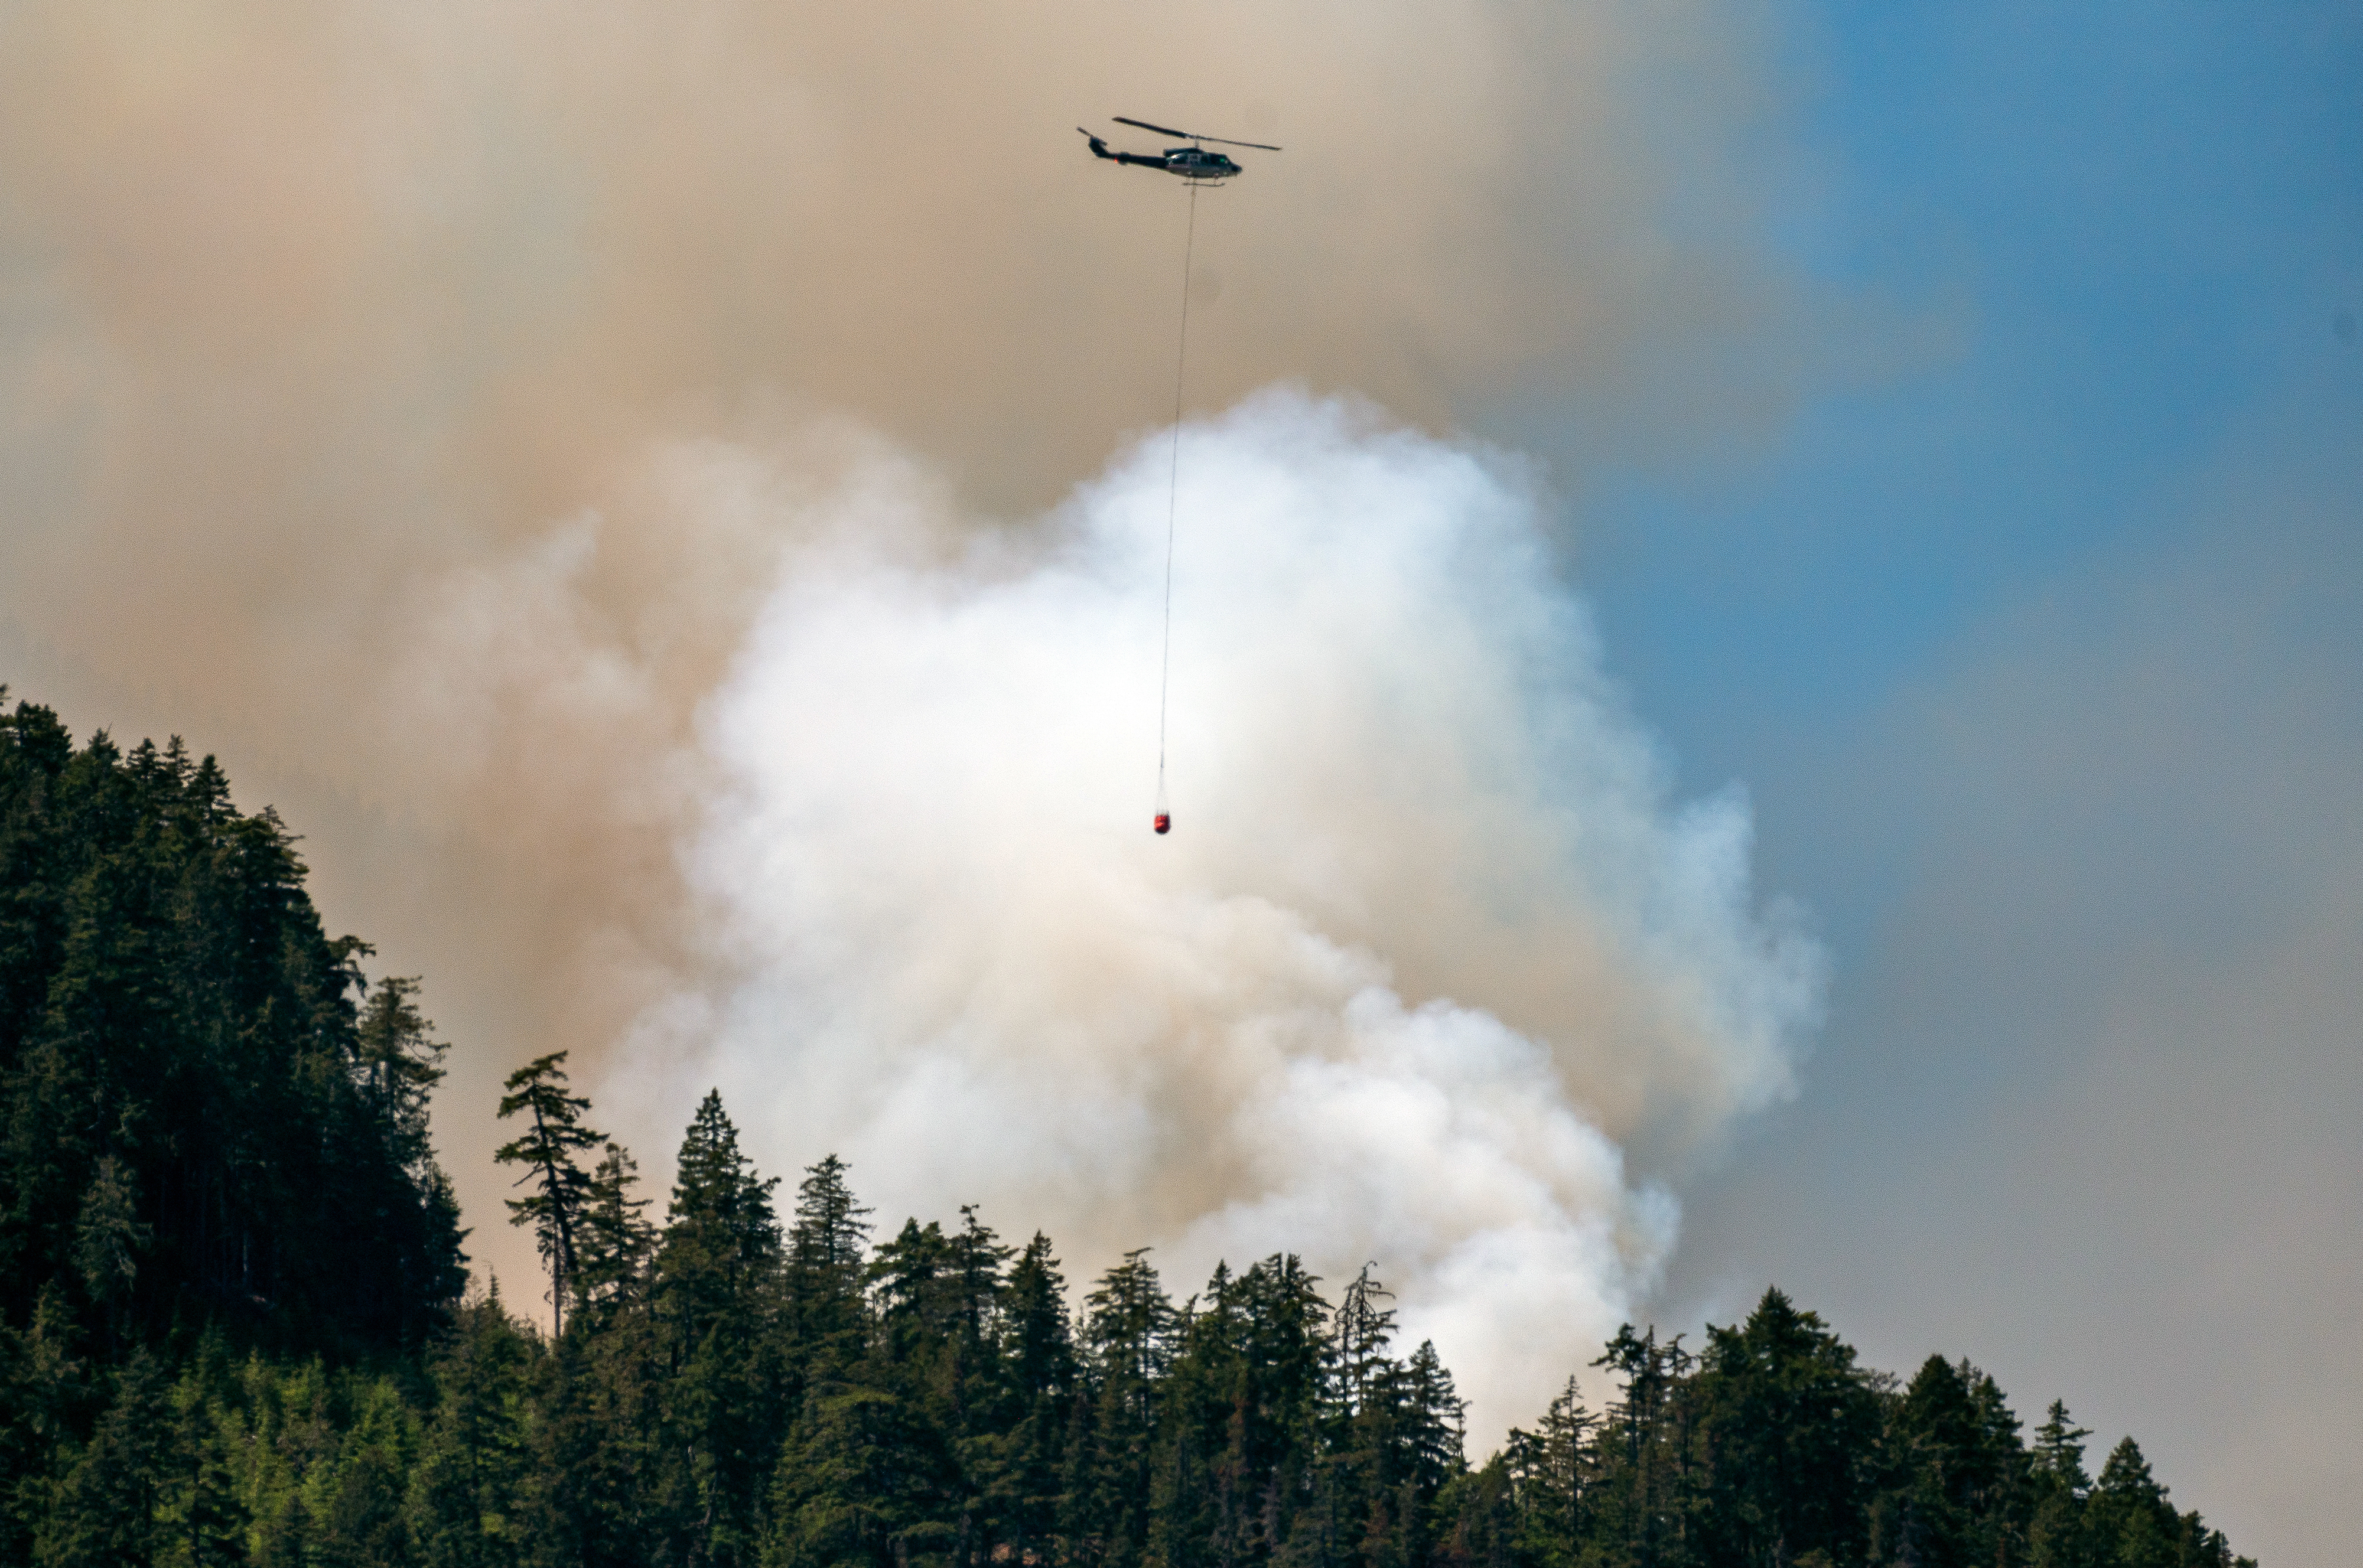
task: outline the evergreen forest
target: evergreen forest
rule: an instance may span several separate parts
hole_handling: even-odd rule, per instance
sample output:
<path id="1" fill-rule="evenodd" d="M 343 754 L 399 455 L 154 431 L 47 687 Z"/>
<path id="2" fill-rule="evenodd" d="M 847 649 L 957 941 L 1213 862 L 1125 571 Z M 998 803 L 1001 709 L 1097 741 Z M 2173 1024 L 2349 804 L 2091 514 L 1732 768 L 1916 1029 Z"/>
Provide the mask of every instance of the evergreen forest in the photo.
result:
<path id="1" fill-rule="evenodd" d="M 2097 1459 L 2059 1402 L 2029 1431 L 1990 1375 L 1936 1356 L 1904 1378 L 1867 1368 L 1820 1317 L 1770 1288 L 1747 1318 L 1692 1343 L 1627 1326 L 1492 1456 L 1469 1455 L 1452 1376 L 1430 1344 L 1402 1344 L 1379 1272 L 1325 1282 L 1288 1254 L 1227 1266 L 1179 1297 L 1143 1251 L 1071 1287 L 1049 1237 L 1004 1240 L 979 1214 L 879 1223 L 834 1155 L 804 1168 L 793 1190 L 754 1168 L 717 1094 L 688 1126 L 661 1205 L 553 1054 L 517 1067 L 500 1104 L 517 1196 L 495 1220 L 527 1227 L 547 1268 L 521 1309 L 467 1271 L 460 1216 L 428 1139 L 427 1106 L 444 1059 L 414 978 L 369 975 L 370 946 L 322 929 L 290 831 L 271 811 L 241 815 L 219 768 L 173 743 L 122 750 L 101 733 L 78 748 L 53 712 L 23 701 L 0 720 L 0 1562 L 44 1567 L 246 1563 L 282 1568 L 2232 1568 L 2224 1536 L 2174 1504 L 2130 1437 Z"/>

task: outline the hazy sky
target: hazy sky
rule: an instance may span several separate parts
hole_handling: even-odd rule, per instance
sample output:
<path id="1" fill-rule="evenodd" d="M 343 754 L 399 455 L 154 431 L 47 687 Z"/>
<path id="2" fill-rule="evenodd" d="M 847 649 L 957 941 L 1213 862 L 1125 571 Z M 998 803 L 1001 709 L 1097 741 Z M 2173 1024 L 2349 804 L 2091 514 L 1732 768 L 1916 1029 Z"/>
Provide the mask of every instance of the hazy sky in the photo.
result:
<path id="1" fill-rule="evenodd" d="M 1632 1304 L 1670 1327 L 1727 1320 L 1777 1280 L 1886 1366 L 1968 1353 L 2031 1415 L 2063 1396 L 2102 1445 L 2131 1430 L 2175 1491 L 2272 1565 L 2339 1562 L 2363 1527 L 2363 1374 L 2350 1330 L 2363 1286 L 2363 19 L 2333 4 L 1758 7 L 1755 5 L 1202 7 L 1204 32 L 1179 41 L 1159 10 L 1026 5 L 960 24 L 916 5 L 818 21 L 748 7 L 17 7 L 0 15 L 0 676 L 84 732 L 183 733 L 305 833 L 325 913 L 416 971 L 457 1051 L 440 1125 L 484 1255 L 524 1267 L 494 1208 L 489 1088 L 536 1049 L 626 1057 L 714 955 L 680 856 L 712 840 L 713 715 L 766 689 L 750 654 L 782 540 L 886 470 L 950 536 L 1039 540 L 1041 510 L 1100 478 L 1167 407 L 1180 193 L 1082 158 L 1076 121 L 1176 117 L 1290 149 L 1201 205 L 1192 405 L 1211 414 L 1275 379 L 1359 396 L 1431 435 L 1481 440 L 1541 531 L 1535 603 L 1581 606 L 1562 676 L 1604 682 L 1603 739 L 1653 845 L 1701 801 L 1753 807 L 1755 893 L 1686 931 L 1747 934 L 1766 894 L 1794 899 L 1829 967 L 1822 1027 L 1773 1006 L 1797 1094 L 1698 1095 L 1654 1045 L 1568 1075 L 1562 1089 L 1635 1163 L 1602 1176 L 1605 1215 L 1665 1181 L 1682 1214 L 1664 1283 Z M 1565 1016 L 1418 933 L 1372 940 L 1411 1002 L 1449 987 L 1539 1039 Z M 1681 1139 L 1617 1105 L 1672 1092 Z M 1636 886 L 1674 886 L 1681 856 L 1651 852 Z M 1694 977 L 1758 972 L 1692 944 Z M 1728 1027 L 1700 1060 L 1756 1061 Z"/>
<path id="2" fill-rule="evenodd" d="M 1766 450 L 1708 472 L 1637 469 L 1586 513 L 1587 570 L 1612 659 L 1696 780 L 1743 777 L 1754 790 L 1766 882 L 1804 896 L 1835 955 L 1830 1018 L 1794 1106 L 1756 1125 L 1728 1165 L 1693 1188 L 1666 1306 L 1676 1319 L 1729 1317 L 1758 1281 L 1775 1276 L 1848 1328 L 1874 1361 L 1902 1367 L 1931 1350 L 1971 1354 L 2032 1410 L 2056 1393 L 2104 1435 L 2133 1430 L 2179 1491 L 2270 1562 L 2335 1562 L 2357 1536 L 2363 1375 L 2346 1331 L 2363 1279 L 2363 26 L 2337 6 L 1829 9 L 1786 41 L 1801 88 L 1787 246 L 1818 273 L 1938 310 L 1958 335 L 1941 361 L 1814 400 Z"/>
<path id="3" fill-rule="evenodd" d="M 1766 884 L 1799 892 L 1818 913 L 1836 964 L 1829 1018 L 1796 1105 L 1755 1125 L 1731 1163 L 1689 1193 L 1686 1234 L 1665 1299 L 1671 1317 L 1725 1319 L 1767 1276 L 1824 1308 L 1883 1365 L 1939 1350 L 1977 1358 L 2031 1411 L 2057 1393 L 2103 1435 L 2134 1430 L 2183 1500 L 2272 1562 L 2335 1562 L 2362 1533 L 2363 1370 L 2346 1328 L 2363 1294 L 2363 24 L 2339 6 L 1831 9 L 1786 42 L 1801 89 L 1787 245 L 1818 273 L 1940 310 L 1958 335 L 1941 362 L 1814 401 L 1765 451 L 1710 472 L 1637 469 L 1585 513 L 1586 570 L 1615 669 L 1696 781 L 1741 777 L 1754 791 Z"/>

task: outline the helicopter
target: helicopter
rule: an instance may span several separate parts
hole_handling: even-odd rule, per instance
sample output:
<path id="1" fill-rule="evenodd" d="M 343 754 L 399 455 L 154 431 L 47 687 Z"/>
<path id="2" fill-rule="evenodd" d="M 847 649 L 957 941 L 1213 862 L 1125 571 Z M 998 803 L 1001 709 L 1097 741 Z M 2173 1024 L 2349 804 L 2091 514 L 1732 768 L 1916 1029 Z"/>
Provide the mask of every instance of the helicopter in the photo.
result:
<path id="1" fill-rule="evenodd" d="M 1243 172 L 1243 167 L 1224 152 L 1207 150 L 1201 143 L 1210 142 L 1277 152 L 1282 149 L 1266 144 L 1255 144 L 1187 132 L 1124 116 L 1115 116 L 1115 122 L 1187 140 L 1193 145 L 1168 149 L 1162 154 L 1149 155 L 1110 150 L 1104 139 L 1080 127 L 1078 130 L 1087 138 L 1092 154 L 1096 158 L 1128 165 L 1164 170 L 1193 182 L 1221 182 Z"/>

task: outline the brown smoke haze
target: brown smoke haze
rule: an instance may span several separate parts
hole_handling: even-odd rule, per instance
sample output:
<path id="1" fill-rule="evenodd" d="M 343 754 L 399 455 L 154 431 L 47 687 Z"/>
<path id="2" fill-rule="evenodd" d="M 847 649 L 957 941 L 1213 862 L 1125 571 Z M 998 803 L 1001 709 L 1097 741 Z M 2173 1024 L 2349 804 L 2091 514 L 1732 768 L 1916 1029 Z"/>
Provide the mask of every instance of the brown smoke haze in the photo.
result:
<path id="1" fill-rule="evenodd" d="M 250 807 L 274 799 L 307 840 L 328 922 L 376 939 L 391 971 L 425 970 L 431 1006 L 456 1047 L 438 1123 L 483 1259 L 521 1275 L 530 1253 L 500 1223 L 489 1111 L 498 1077 L 535 1053 L 565 1047 L 594 1087 L 626 1033 L 724 962 L 682 862 L 729 770 L 697 728 L 795 552 L 882 485 L 938 555 L 1044 537 L 1044 511 L 1169 416 L 1186 194 L 1179 181 L 1089 160 L 1073 128 L 1120 112 L 1287 147 L 1197 203 L 1189 405 L 1211 412 L 1275 381 L 1370 400 L 1409 425 L 1448 436 L 1475 409 L 1522 397 L 1607 401 L 1781 316 L 1780 283 L 1755 259 L 1738 154 L 1765 86 L 1742 67 L 1751 15 L 1722 5 L 1214 4 L 1136 6 L 22 6 L 0 18 L 0 644 L 19 694 L 57 702 L 78 729 L 178 730 L 225 758 Z M 1813 1010 L 1795 955 L 1743 1068 L 1668 1110 L 1631 1062 L 1567 1087 L 1571 1105 L 1665 1171 L 1786 1082 L 1781 1042 Z M 1547 1031 L 1559 1002 L 1521 999 L 1557 929 L 1507 921 L 1491 955 L 1429 952 L 1406 930 L 1381 968 L 1414 1009 L 1448 976 L 1514 1030 Z M 1741 415 L 1696 387 L 1676 399 L 1703 442 Z M 1647 742 L 1611 724 L 1616 763 L 1647 776 Z M 1404 878 L 1372 870 L 1363 893 L 1415 899 Z"/>

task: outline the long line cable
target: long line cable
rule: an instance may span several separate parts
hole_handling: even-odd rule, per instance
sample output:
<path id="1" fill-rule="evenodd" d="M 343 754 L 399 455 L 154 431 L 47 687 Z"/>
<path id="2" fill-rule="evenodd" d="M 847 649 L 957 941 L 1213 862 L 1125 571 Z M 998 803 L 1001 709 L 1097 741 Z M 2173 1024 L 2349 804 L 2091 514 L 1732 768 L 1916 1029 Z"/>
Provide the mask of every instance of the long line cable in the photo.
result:
<path id="1" fill-rule="evenodd" d="M 1182 275 L 1174 414 L 1169 481 L 1169 514 L 1160 668 L 1159 740 L 1157 805 L 1160 812 L 1166 809 L 1166 740 L 1169 688 L 1175 525 L 1178 504 L 1178 466 L 1185 372 L 1191 270 L 1194 246 L 1194 215 L 1197 182 L 1189 182 L 1189 213 Z"/>

